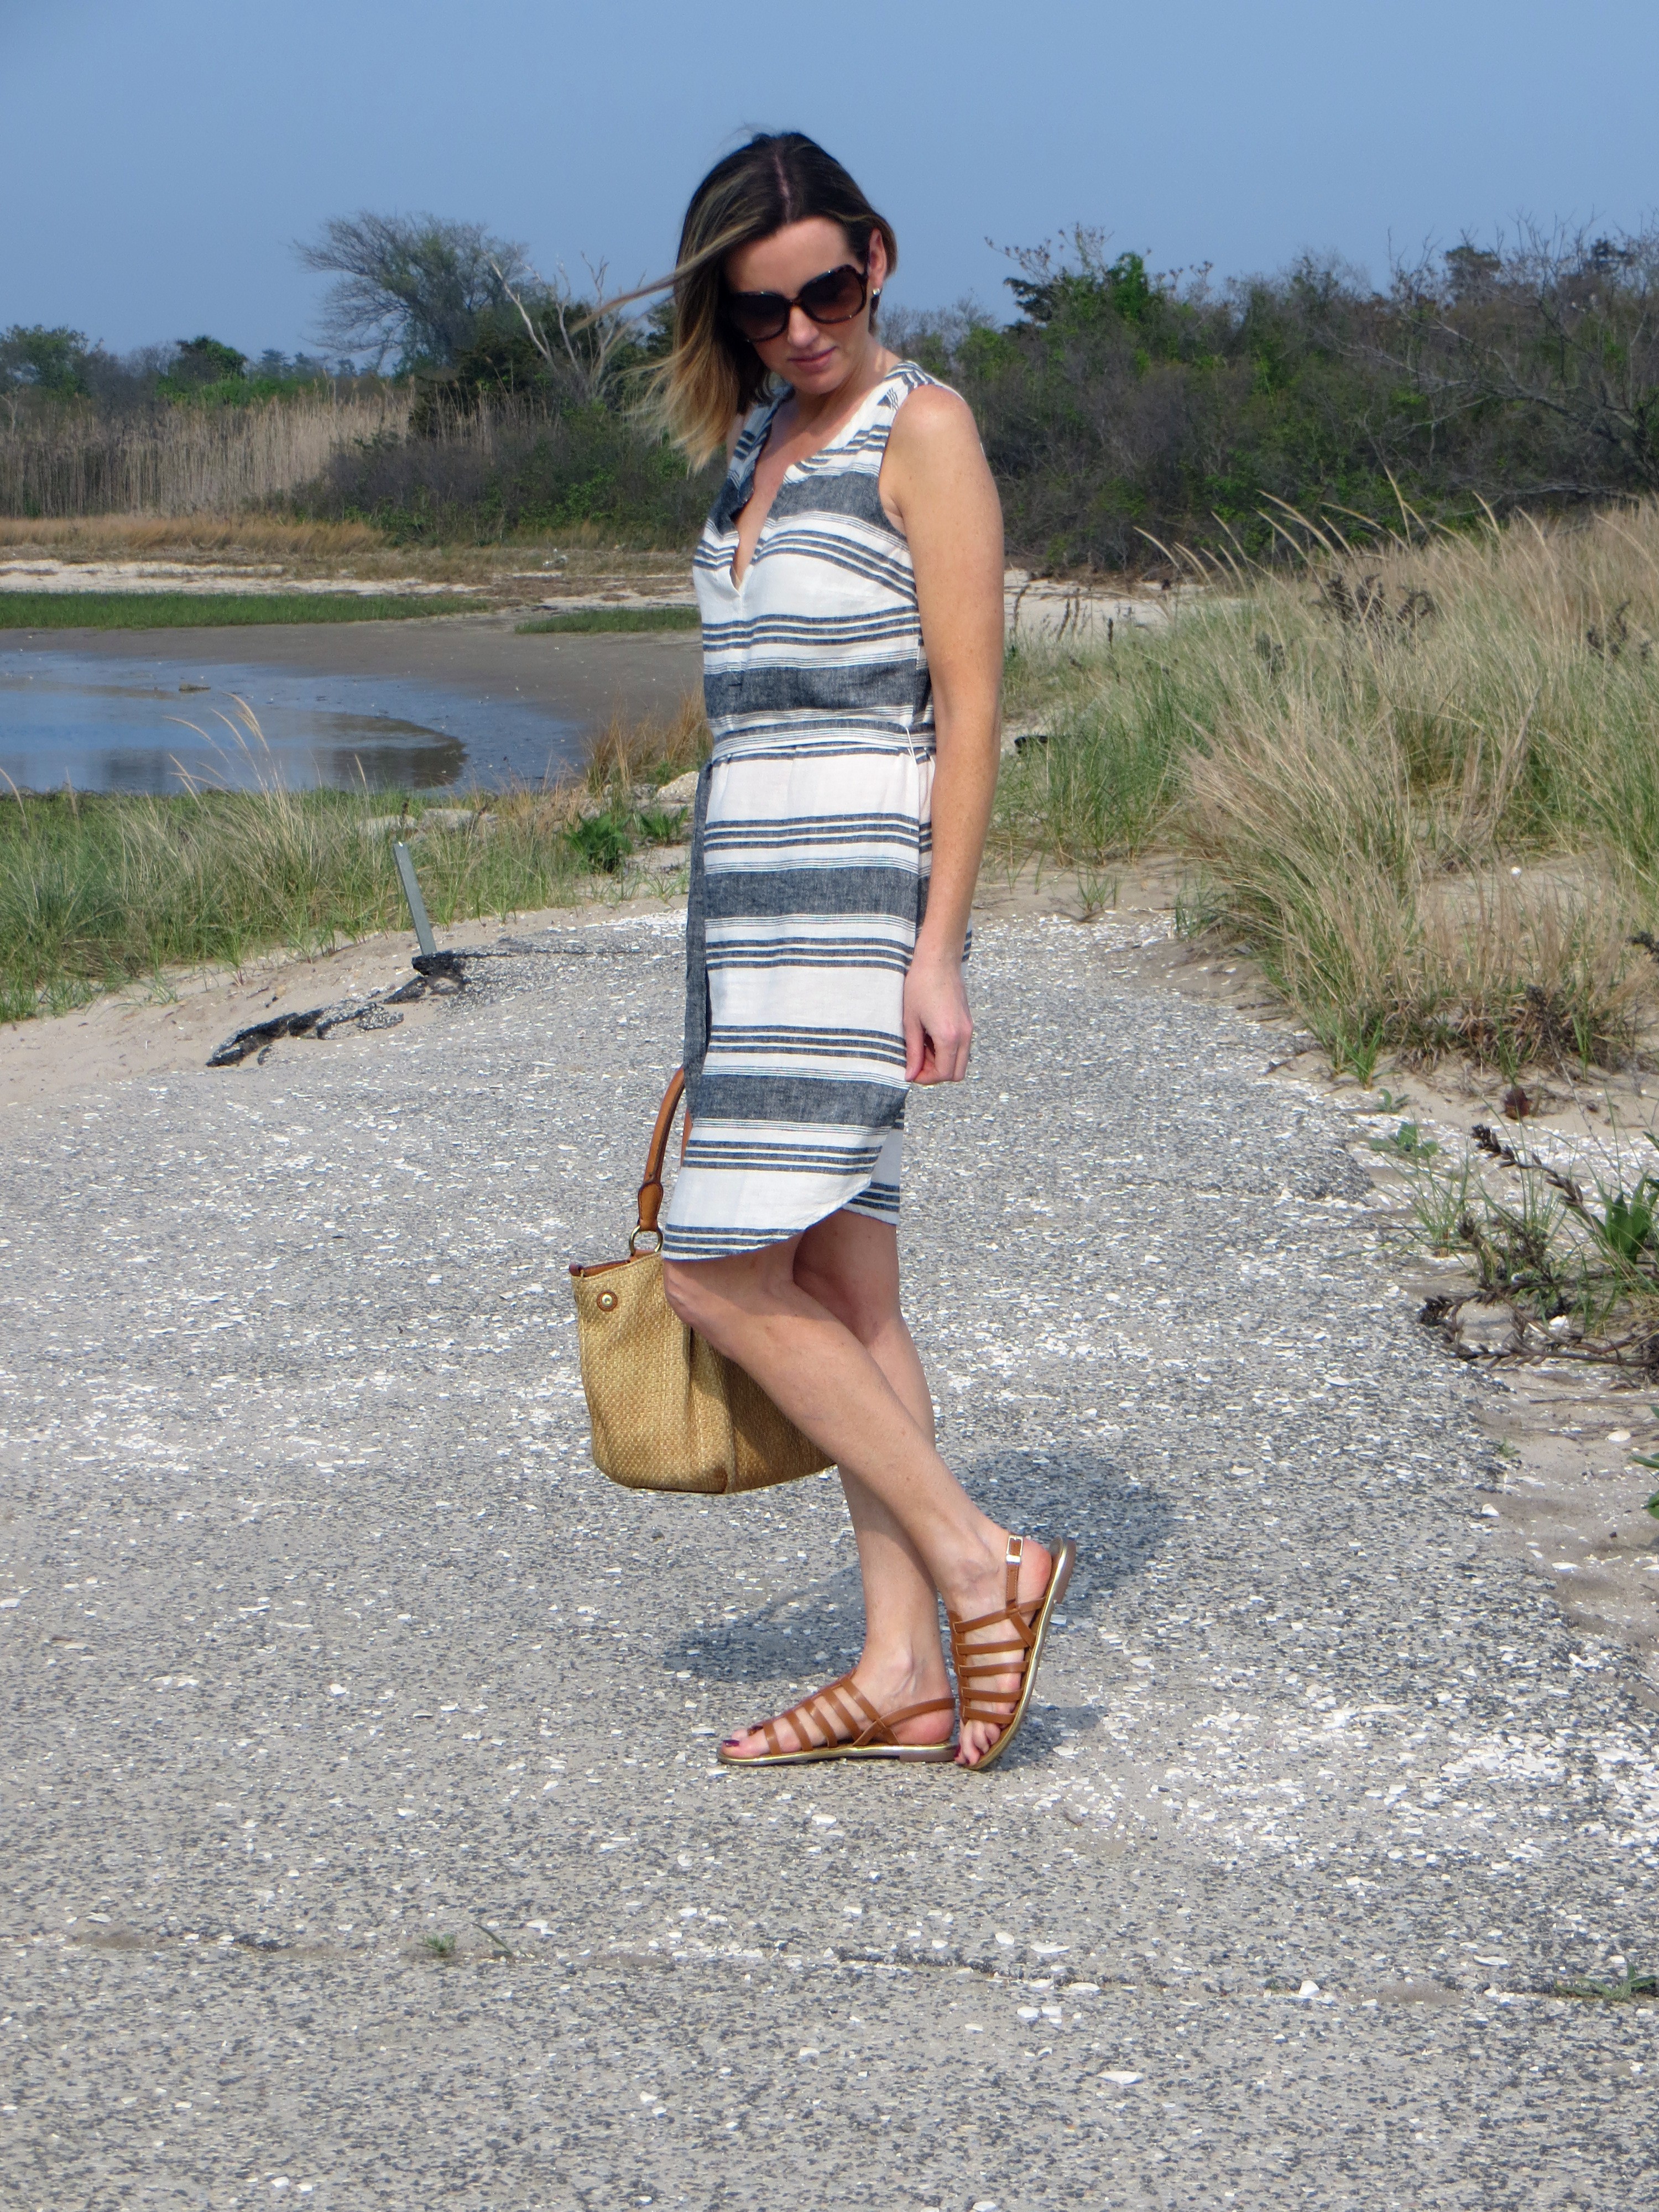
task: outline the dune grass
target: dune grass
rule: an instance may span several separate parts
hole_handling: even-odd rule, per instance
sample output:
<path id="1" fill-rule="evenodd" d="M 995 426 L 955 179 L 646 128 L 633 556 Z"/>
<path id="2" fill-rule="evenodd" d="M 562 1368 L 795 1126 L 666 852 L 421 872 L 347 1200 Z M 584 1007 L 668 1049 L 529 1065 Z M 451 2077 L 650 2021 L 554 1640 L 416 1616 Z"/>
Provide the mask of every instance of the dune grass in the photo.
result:
<path id="1" fill-rule="evenodd" d="M 270 770 L 255 719 L 246 708 L 239 738 L 260 779 L 258 787 L 240 791 L 201 789 L 179 796 L 0 794 L 0 1021 L 64 1011 L 109 988 L 180 968 L 230 965 L 279 945 L 309 951 L 405 924 L 388 825 L 402 815 L 413 845 L 424 898 L 434 926 L 623 895 L 639 884 L 629 857 L 683 834 L 683 813 L 654 807 L 652 788 L 699 758 L 708 742 L 699 702 L 690 697 L 675 714 L 632 724 L 616 720 L 596 737 L 583 773 L 565 784 L 502 792 L 421 796 L 386 791 L 288 791 Z M 477 811 L 470 829 L 420 833 L 428 805 L 452 808 L 459 795 Z"/>
<path id="2" fill-rule="evenodd" d="M 1158 848 L 1194 863 L 1189 922 L 1214 924 L 1255 952 L 1271 982 L 1341 1066 L 1366 1074 L 1387 1052 L 1425 1063 L 1452 1053 L 1511 1073 L 1530 1064 L 1626 1065 L 1655 1014 L 1656 956 L 1647 946 L 1659 909 L 1659 506 L 1567 526 L 1518 522 L 1471 536 L 1376 538 L 1362 549 L 1329 532 L 1298 532 L 1302 565 L 1290 575 L 1212 563 L 1209 593 L 1163 629 L 1121 635 L 1109 649 L 1020 652 L 1011 669 L 1012 702 L 1048 720 L 1050 743 L 1028 748 L 1003 776 L 993 843 L 1008 863 L 1039 853 L 1085 869 Z"/>
<path id="3" fill-rule="evenodd" d="M 146 798 L 33 796 L 0 806 L 0 1020 L 64 1011 L 105 990 L 176 968 L 230 966 L 276 945 L 313 951 L 402 925 L 404 913 L 388 834 L 365 827 L 373 814 L 397 811 L 398 794 L 255 791 Z M 556 905 L 580 896 L 578 859 L 555 825 L 528 807 L 504 805 L 493 832 L 422 838 L 418 860 L 423 894 L 434 924 L 479 915 Z"/>
<path id="4" fill-rule="evenodd" d="M 695 605 L 672 605 L 651 606 L 599 606 L 540 616 L 519 623 L 515 627 L 519 634 L 691 631 L 699 628 L 700 616 Z"/>
<path id="5" fill-rule="evenodd" d="M 62 629 L 135 630 L 391 620 L 480 611 L 477 600 L 458 594 L 367 594 L 340 592 L 201 593 L 181 592 L 0 592 L 0 629 Z"/>

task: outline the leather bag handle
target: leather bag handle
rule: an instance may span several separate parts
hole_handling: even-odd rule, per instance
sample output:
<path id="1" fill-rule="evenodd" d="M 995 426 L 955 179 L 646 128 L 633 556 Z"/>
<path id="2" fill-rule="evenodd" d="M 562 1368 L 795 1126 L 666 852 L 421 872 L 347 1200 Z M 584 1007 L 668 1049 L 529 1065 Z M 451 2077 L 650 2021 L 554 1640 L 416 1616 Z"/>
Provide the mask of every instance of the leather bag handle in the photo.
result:
<path id="1" fill-rule="evenodd" d="M 662 1174 L 670 1132 L 686 1086 L 684 1067 L 673 1071 L 657 1115 L 647 1152 L 644 1178 L 637 1194 L 638 1217 L 636 1228 L 630 1239 L 630 1251 L 640 1236 L 648 1234 L 655 1237 L 659 1251 L 663 1242 L 658 1219 L 664 1194 Z"/>

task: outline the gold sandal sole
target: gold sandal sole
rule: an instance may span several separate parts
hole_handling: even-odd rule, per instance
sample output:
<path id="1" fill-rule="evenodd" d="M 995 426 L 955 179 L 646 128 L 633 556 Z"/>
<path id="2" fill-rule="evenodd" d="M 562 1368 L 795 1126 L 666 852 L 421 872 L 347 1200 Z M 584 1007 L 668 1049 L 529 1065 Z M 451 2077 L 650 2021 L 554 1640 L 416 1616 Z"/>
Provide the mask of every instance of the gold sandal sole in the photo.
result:
<path id="1" fill-rule="evenodd" d="M 780 1766 L 838 1760 L 878 1760 L 934 1764 L 954 1760 L 957 1747 L 953 1741 L 935 1746 L 856 1747 L 852 1745 L 826 1746 L 791 1753 L 740 1757 L 728 1753 L 722 1746 L 716 1750 L 719 1763 L 741 1768 Z"/>

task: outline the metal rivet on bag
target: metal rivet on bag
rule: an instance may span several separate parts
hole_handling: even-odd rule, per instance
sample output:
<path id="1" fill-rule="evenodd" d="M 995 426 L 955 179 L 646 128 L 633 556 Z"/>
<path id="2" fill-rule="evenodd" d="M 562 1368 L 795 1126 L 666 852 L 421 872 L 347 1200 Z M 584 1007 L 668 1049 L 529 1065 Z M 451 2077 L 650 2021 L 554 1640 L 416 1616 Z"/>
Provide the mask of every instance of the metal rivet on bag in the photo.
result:
<path id="1" fill-rule="evenodd" d="M 614 1310 L 617 1302 L 615 1292 L 605 1291 L 599 1295 L 598 1304 L 600 1310 L 608 1312 Z"/>

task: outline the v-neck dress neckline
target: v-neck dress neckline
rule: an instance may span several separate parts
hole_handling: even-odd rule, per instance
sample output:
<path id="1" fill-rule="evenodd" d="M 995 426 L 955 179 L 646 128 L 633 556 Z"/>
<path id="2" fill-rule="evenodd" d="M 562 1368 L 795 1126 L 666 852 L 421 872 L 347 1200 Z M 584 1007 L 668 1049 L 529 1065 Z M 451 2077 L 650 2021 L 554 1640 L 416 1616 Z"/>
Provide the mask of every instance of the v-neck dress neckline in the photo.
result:
<path id="1" fill-rule="evenodd" d="M 915 364 L 902 361 L 883 375 L 859 403 L 849 417 L 824 445 L 787 466 L 774 493 L 771 505 L 757 536 L 741 579 L 728 568 L 728 580 L 734 594 L 741 594 L 747 583 L 785 485 L 801 471 L 809 471 L 839 447 L 859 427 L 866 410 L 884 391 L 891 379 L 908 370 L 915 373 Z M 751 437 L 744 475 L 738 480 L 737 489 L 746 488 L 744 496 L 727 509 L 733 525 L 753 495 L 755 475 L 777 414 L 791 395 L 786 390 L 764 404 L 764 411 L 746 426 L 732 454 L 732 471 L 737 471 L 745 440 Z M 733 568 L 739 547 L 734 546 L 732 557 Z"/>

